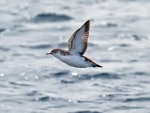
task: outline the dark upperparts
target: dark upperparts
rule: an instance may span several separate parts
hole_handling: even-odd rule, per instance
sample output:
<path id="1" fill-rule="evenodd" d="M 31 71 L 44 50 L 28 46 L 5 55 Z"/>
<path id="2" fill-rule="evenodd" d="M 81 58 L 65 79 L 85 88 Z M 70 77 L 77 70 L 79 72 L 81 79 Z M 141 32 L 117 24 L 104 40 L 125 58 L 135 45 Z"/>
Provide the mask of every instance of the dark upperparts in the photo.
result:
<path id="1" fill-rule="evenodd" d="M 86 61 L 91 62 L 93 67 L 102 67 L 100 68 L 104 67 L 94 62 L 90 59 L 84 56 L 82 57 L 84 57 Z"/>
<path id="2" fill-rule="evenodd" d="M 69 54 L 67 50 L 63 50 L 58 48 L 59 49 L 54 49 L 50 52 L 53 53 L 55 53 L 59 51 L 62 55 L 68 55 Z"/>

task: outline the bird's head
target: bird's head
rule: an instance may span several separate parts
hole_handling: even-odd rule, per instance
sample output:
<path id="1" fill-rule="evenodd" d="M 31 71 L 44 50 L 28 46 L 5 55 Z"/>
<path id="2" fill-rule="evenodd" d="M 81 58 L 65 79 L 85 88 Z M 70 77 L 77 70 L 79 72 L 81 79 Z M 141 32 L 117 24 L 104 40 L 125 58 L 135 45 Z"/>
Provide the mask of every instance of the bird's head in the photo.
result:
<path id="1" fill-rule="evenodd" d="M 50 52 L 45 54 L 48 55 L 52 55 L 56 57 L 60 55 L 61 54 L 61 50 L 58 49 L 54 49 Z"/>

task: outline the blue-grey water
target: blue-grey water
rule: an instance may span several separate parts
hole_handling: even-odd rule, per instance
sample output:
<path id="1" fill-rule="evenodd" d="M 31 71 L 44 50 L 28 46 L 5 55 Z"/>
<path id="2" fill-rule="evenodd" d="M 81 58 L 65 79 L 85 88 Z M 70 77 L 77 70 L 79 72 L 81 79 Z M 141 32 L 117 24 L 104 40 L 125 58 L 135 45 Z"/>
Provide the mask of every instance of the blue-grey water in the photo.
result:
<path id="1" fill-rule="evenodd" d="M 4 0 L 0 0 L 0 113 L 150 113 L 150 12 L 150 0 L 67 0 Z M 90 68 L 80 69 L 71 67 L 61 62 L 52 56 L 47 56 L 44 54 L 54 48 L 60 48 L 67 49 L 67 41 L 74 31 L 82 25 L 87 19 L 91 19 L 91 24 L 88 50 L 86 51 L 85 56 L 87 56 L 103 66 L 103 68 Z"/>

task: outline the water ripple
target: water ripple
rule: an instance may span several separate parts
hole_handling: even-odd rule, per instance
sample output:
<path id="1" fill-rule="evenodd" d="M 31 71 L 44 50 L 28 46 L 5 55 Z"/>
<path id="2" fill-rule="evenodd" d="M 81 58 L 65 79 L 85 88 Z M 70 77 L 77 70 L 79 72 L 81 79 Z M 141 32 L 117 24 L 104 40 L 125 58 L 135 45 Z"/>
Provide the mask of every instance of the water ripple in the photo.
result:
<path id="1" fill-rule="evenodd" d="M 119 75 L 114 73 L 110 73 L 105 72 L 101 73 L 100 73 L 92 75 L 89 74 L 87 75 L 88 74 L 80 76 L 77 78 L 80 80 L 85 80 L 96 79 L 100 78 L 105 79 L 120 79 Z"/>
<path id="2" fill-rule="evenodd" d="M 6 51 L 4 52 L 11 50 L 9 48 L 5 47 L 0 47 L 0 51 Z"/>
<path id="3" fill-rule="evenodd" d="M 150 39 L 146 36 L 137 34 L 121 34 L 119 37 L 119 38 L 124 39 L 130 39 L 138 41 L 142 40 L 146 40 Z"/>
<path id="4" fill-rule="evenodd" d="M 133 106 L 129 105 L 131 106 L 120 106 L 112 108 L 115 109 L 126 110 L 129 109 L 127 110 L 132 109 L 142 109 L 142 107 L 137 106 Z"/>
<path id="5" fill-rule="evenodd" d="M 136 40 L 149 39 L 145 36 L 141 36 L 136 34 L 133 34 L 132 37 L 135 41 Z"/>
<path id="6" fill-rule="evenodd" d="M 94 111 L 79 111 L 75 112 L 68 112 L 71 113 L 100 113 L 102 112 Z"/>
<path id="7" fill-rule="evenodd" d="M 33 86 L 27 83 L 25 83 L 13 82 L 9 82 L 9 84 L 19 86 Z"/>
<path id="8" fill-rule="evenodd" d="M 133 74 L 138 75 L 147 75 L 147 73 L 146 72 L 138 71 Z"/>
<path id="9" fill-rule="evenodd" d="M 39 98 L 38 97 L 38 101 L 44 101 L 42 102 L 46 101 L 50 101 L 48 100 L 53 99 L 48 96 L 44 96 Z"/>
<path id="10" fill-rule="evenodd" d="M 128 98 L 124 101 L 127 102 L 141 102 L 150 101 L 150 97 L 140 97 L 138 98 Z"/>
<path id="11" fill-rule="evenodd" d="M 54 22 L 63 21 L 67 21 L 72 19 L 70 16 L 63 14 L 47 13 L 42 13 L 37 15 L 33 18 L 33 20 L 32 21 L 36 23 L 49 22 Z"/>
<path id="12" fill-rule="evenodd" d="M 130 45 L 131 44 L 121 43 L 123 44 L 119 44 L 119 46 L 124 47 L 129 47 Z"/>
<path id="13" fill-rule="evenodd" d="M 5 29 L 4 28 L 0 28 L 0 33 L 5 31 Z"/>
<path id="14" fill-rule="evenodd" d="M 0 62 L 4 62 L 5 60 L 4 59 L 0 59 Z"/>
<path id="15" fill-rule="evenodd" d="M 51 45 L 49 44 L 38 44 L 36 45 L 20 45 L 20 47 L 24 48 L 37 49 L 42 49 L 51 48 Z"/>
<path id="16" fill-rule="evenodd" d="M 66 84 L 74 83 L 74 81 L 68 80 L 61 80 L 61 83 Z"/>
<path id="17" fill-rule="evenodd" d="M 34 90 L 26 94 L 28 96 L 34 96 L 39 94 L 38 91 Z"/>
<path id="18" fill-rule="evenodd" d="M 108 27 L 106 28 L 113 27 L 117 27 L 119 25 L 117 23 L 109 22 L 104 22 L 106 21 L 102 22 L 99 26 L 96 27 Z"/>
<path id="19" fill-rule="evenodd" d="M 69 71 L 65 71 L 61 72 L 57 72 L 52 74 L 53 75 L 56 77 L 65 76 L 63 75 L 68 75 L 69 73 Z"/>

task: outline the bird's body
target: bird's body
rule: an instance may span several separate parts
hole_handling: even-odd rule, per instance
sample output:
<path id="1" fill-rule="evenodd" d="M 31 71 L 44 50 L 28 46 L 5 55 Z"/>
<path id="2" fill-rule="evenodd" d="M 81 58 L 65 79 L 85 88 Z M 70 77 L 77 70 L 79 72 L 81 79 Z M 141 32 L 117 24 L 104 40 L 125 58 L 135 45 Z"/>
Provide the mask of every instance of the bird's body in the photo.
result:
<path id="1" fill-rule="evenodd" d="M 70 54 L 66 51 L 59 49 L 56 50 L 61 52 L 56 52 L 58 53 L 54 55 L 54 56 L 63 62 L 71 66 L 80 68 L 91 67 L 98 67 L 98 64 L 97 64 L 92 61 L 90 63 L 90 59 L 89 59 L 86 57 L 79 55 L 72 55 Z"/>
<path id="2" fill-rule="evenodd" d="M 103 67 L 99 65 L 94 62 L 88 58 L 84 56 L 83 55 L 87 48 L 87 44 L 89 32 L 90 21 L 89 20 L 82 26 L 81 27 L 81 28 L 74 32 L 74 33 L 69 40 L 68 43 L 69 50 L 68 51 L 60 49 L 54 49 L 49 53 L 46 54 L 51 54 L 63 62 L 71 66 L 79 68 L 94 67 Z"/>

